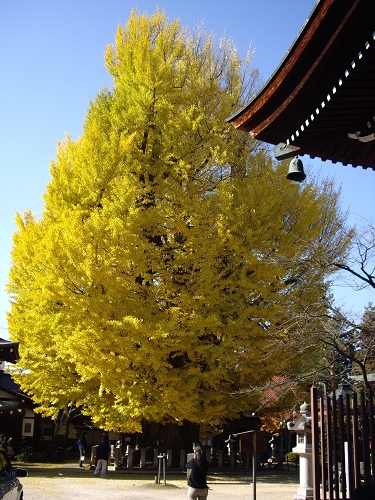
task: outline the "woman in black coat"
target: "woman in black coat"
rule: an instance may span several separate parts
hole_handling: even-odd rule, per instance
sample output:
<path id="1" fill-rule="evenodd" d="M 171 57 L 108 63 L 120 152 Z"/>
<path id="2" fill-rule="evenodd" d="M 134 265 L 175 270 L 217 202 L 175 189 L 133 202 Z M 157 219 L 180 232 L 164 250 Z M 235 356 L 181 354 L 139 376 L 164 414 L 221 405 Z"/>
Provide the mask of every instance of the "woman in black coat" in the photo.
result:
<path id="1" fill-rule="evenodd" d="M 196 446 L 194 449 L 194 458 L 189 461 L 186 465 L 186 469 L 192 469 L 188 481 L 188 500 L 206 500 L 208 495 L 208 488 L 206 478 L 209 466 L 207 459 L 200 446 Z"/>

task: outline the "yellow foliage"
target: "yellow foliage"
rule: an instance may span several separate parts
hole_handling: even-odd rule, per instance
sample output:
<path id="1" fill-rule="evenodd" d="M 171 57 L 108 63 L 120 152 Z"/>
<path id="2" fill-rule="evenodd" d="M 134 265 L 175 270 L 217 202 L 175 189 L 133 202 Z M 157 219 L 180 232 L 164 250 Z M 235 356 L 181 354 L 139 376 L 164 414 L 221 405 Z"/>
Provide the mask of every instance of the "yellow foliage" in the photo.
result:
<path id="1" fill-rule="evenodd" d="M 20 372 L 15 378 L 47 415 L 56 415 L 58 409 L 78 406 L 101 427 L 132 432 L 141 430 L 141 420 L 182 423 L 185 419 L 209 426 L 236 415 L 253 403 L 253 396 L 232 397 L 243 386 L 260 385 L 276 372 L 300 369 L 312 353 L 298 359 L 287 344 L 272 360 L 266 355 L 274 324 L 300 307 L 301 298 L 318 305 L 330 271 L 320 257 L 328 252 L 343 252 L 345 248 L 337 194 L 329 182 L 302 187 L 282 181 L 284 165 L 276 167 L 266 151 L 249 138 L 231 128 L 225 119 L 244 102 L 244 68 L 231 42 L 223 39 L 217 48 L 212 35 L 187 32 L 178 21 L 169 22 L 163 12 L 143 16 L 133 10 L 125 27 L 119 26 L 114 45 L 107 48 L 105 62 L 114 79 L 114 89 L 101 91 L 89 107 L 82 137 L 75 142 L 68 136 L 58 146 L 45 196 L 45 211 L 38 222 L 29 213 L 17 219 L 8 290 L 12 303 L 9 324 L 12 339 L 20 342 Z M 256 71 L 249 78 L 256 85 Z"/>

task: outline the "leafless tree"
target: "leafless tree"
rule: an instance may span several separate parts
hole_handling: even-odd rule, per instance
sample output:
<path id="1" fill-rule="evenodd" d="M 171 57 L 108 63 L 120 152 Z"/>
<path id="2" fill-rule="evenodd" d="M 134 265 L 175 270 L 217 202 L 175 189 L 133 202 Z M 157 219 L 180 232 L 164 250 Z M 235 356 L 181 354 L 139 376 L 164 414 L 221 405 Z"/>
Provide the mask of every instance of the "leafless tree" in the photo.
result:
<path id="1" fill-rule="evenodd" d="M 295 388 L 323 382 L 329 392 L 334 391 L 338 383 L 347 379 L 349 374 L 353 376 L 359 375 L 360 385 L 368 391 L 371 387 L 369 375 L 375 372 L 375 306 L 368 304 L 360 316 L 335 306 L 334 297 L 326 290 L 322 290 L 323 300 L 320 304 L 301 304 L 299 314 L 294 310 L 294 315 L 285 314 L 278 324 L 269 327 L 269 337 L 260 354 L 265 357 L 278 359 L 274 374 L 270 374 L 269 384 L 263 387 L 255 386 L 247 388 L 243 391 L 259 396 L 259 408 L 272 407 L 276 402 L 266 399 L 271 390 L 277 392 L 277 405 L 283 404 L 282 400 L 290 402 L 292 391 L 297 398 L 300 393 Z M 335 259 L 334 252 L 319 252 L 326 264 L 341 270 L 340 279 L 353 289 L 358 291 L 368 287 L 375 289 L 375 224 L 365 220 L 356 229 L 352 236 L 351 251 L 344 255 L 345 259 L 339 260 Z M 284 353 L 284 361 L 280 364 L 280 351 Z"/>
<path id="2" fill-rule="evenodd" d="M 349 286 L 356 290 L 360 290 L 367 287 L 375 288 L 375 224 L 371 221 L 363 220 L 361 225 L 357 226 L 352 242 L 352 250 L 350 255 L 345 262 L 335 261 L 333 265 L 345 272 L 342 275 Z"/>

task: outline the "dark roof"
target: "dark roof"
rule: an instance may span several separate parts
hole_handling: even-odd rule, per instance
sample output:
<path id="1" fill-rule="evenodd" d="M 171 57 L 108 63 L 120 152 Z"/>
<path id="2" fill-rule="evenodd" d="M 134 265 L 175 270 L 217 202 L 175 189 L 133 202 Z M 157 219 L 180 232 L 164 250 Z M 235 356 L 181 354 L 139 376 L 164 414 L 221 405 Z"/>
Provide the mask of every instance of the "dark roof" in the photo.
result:
<path id="1" fill-rule="evenodd" d="M 33 405 L 32 399 L 23 392 L 18 384 L 14 382 L 12 378 L 10 373 L 2 371 L 0 371 L 0 390 L 7 393 L 11 396 L 21 400 L 25 403 L 29 405 Z M 3 399 L 0 403 L 4 403 Z"/>
<path id="2" fill-rule="evenodd" d="M 6 361 L 11 363 L 15 363 L 19 358 L 19 354 L 18 349 L 19 343 L 17 342 L 13 342 L 2 339 L 0 339 L 0 361 Z"/>
<path id="3" fill-rule="evenodd" d="M 0 399 L 0 413 L 6 411 L 10 411 L 17 410 L 19 406 L 19 404 L 15 402 L 1 401 Z"/>
<path id="4" fill-rule="evenodd" d="M 18 395 L 22 394 L 22 392 L 19 385 L 15 383 L 11 376 L 9 372 L 0 371 L 0 389 L 13 394 Z"/>
<path id="5" fill-rule="evenodd" d="M 293 146 L 298 154 L 331 161 L 375 170 L 375 81 L 375 0 L 320 0 L 316 5 L 292 46 L 272 76 L 252 101 L 228 120 L 234 127 L 250 133 L 255 139 L 275 145 L 284 144 Z"/>

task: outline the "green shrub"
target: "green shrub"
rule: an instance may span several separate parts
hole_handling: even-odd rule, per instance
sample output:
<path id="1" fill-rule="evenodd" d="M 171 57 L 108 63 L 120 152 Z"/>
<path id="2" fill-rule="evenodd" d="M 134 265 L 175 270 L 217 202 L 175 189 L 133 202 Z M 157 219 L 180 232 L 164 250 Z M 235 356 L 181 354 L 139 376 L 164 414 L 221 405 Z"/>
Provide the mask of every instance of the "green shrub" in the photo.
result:
<path id="1" fill-rule="evenodd" d="M 22 443 L 21 450 L 19 453 L 15 455 L 15 460 L 18 462 L 31 462 L 33 458 L 33 451 L 32 447 L 28 445 L 25 438 L 22 438 Z"/>
<path id="2" fill-rule="evenodd" d="M 290 452 L 285 455 L 285 460 L 289 463 L 298 464 L 299 462 L 299 455 L 295 453 L 291 452 Z"/>
<path id="3" fill-rule="evenodd" d="M 62 448 L 63 447 L 57 446 L 49 446 L 44 450 L 43 450 L 41 454 L 40 461 L 43 463 L 63 463 L 65 459 L 66 455 L 66 454 Z"/>

